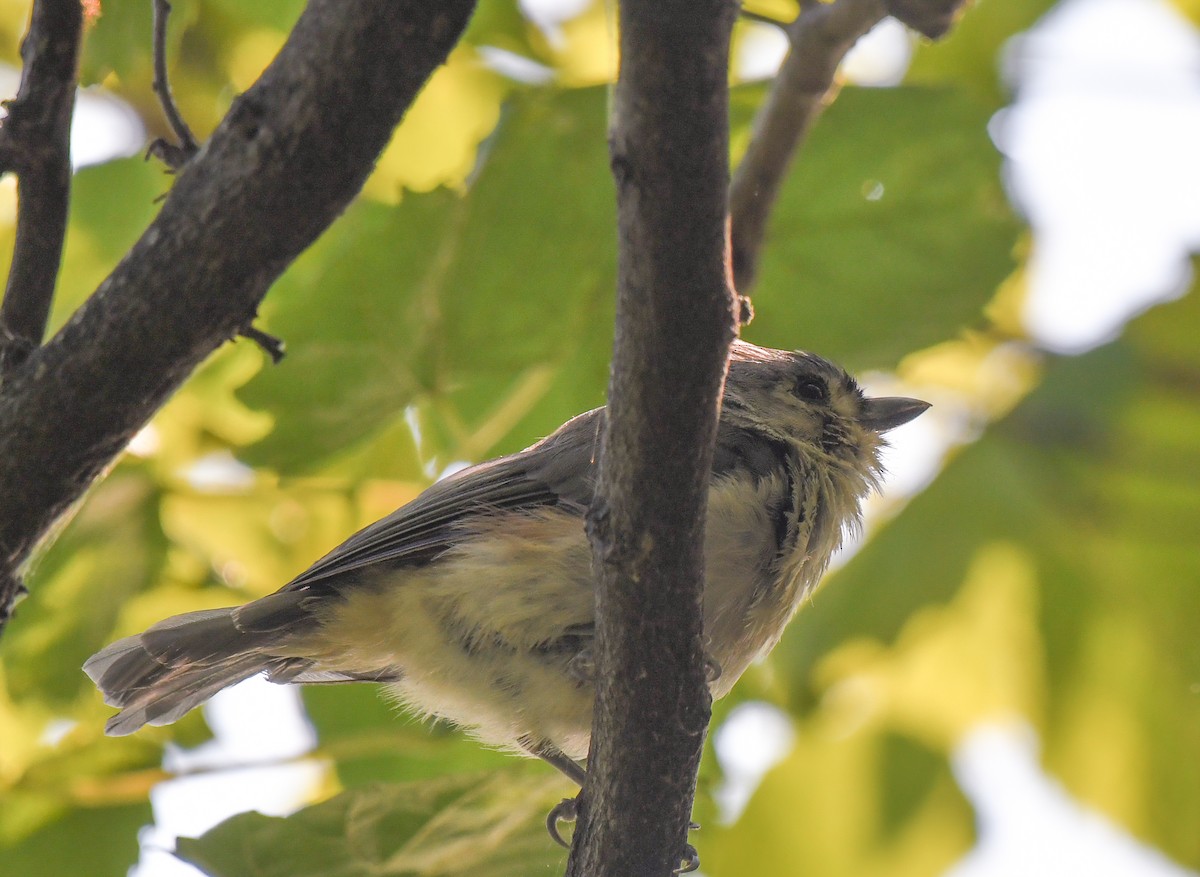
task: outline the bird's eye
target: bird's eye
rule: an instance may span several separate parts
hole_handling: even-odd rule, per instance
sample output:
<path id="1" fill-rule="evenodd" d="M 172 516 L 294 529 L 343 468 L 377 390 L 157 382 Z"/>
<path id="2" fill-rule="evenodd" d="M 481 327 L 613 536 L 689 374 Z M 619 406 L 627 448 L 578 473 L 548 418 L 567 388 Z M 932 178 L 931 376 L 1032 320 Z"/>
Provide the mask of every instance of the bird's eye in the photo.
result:
<path id="1" fill-rule="evenodd" d="M 800 398 L 812 402 L 825 402 L 828 398 L 828 391 L 825 385 L 821 381 L 811 378 L 803 378 L 798 380 L 794 388 L 794 392 Z"/>

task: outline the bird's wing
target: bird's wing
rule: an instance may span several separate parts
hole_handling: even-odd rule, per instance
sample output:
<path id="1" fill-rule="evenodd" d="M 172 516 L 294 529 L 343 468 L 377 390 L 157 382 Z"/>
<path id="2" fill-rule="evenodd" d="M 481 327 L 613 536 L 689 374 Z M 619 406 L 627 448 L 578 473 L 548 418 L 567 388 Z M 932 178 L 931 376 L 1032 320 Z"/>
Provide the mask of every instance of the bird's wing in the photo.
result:
<path id="1" fill-rule="evenodd" d="M 594 486 L 595 450 L 604 409 L 597 409 L 574 418 L 549 437 L 525 451 L 465 469 L 433 485 L 413 501 L 349 538 L 286 586 L 285 590 L 298 590 L 378 564 L 396 566 L 426 563 L 462 539 L 464 526 L 472 517 L 509 510 L 554 507 L 582 516 L 591 501 Z"/>

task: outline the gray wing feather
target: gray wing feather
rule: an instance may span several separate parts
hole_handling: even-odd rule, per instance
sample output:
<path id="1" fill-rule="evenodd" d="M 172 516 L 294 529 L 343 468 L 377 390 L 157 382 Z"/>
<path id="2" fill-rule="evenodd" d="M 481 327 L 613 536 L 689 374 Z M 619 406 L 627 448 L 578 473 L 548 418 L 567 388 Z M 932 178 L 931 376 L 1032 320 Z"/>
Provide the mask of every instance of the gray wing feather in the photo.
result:
<path id="1" fill-rule="evenodd" d="M 523 452 L 465 469 L 435 484 L 410 503 L 355 534 L 287 585 L 288 591 L 306 588 L 378 564 L 400 565 L 426 563 L 460 540 L 472 517 L 508 510 L 553 506 L 582 516 L 591 502 L 595 478 L 595 460 L 604 409 L 596 409 L 570 420 L 552 435 Z"/>
<path id="2" fill-rule="evenodd" d="M 169 724 L 222 689 L 251 676 L 280 660 L 272 657 L 268 650 L 282 638 L 279 632 L 249 632 L 238 627 L 236 609 L 217 609 L 188 613 L 159 623 L 141 634 L 115 642 L 85 662 L 84 669 L 104 694 L 105 702 L 122 710 L 110 720 L 105 730 L 113 736 L 131 733 L 145 724 Z"/>

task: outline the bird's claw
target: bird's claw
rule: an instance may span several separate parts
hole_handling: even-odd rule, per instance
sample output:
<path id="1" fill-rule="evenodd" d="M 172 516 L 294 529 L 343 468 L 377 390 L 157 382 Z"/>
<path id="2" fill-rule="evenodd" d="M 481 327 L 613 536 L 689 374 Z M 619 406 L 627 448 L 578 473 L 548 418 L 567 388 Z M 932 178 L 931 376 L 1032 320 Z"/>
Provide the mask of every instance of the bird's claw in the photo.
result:
<path id="1" fill-rule="evenodd" d="M 569 850 L 572 845 L 563 839 L 558 829 L 558 822 L 575 822 L 578 816 L 578 805 L 577 798 L 564 798 L 549 811 L 546 820 L 546 828 L 551 838 L 559 845 Z M 692 844 L 686 843 L 684 849 L 680 866 L 672 872 L 678 874 L 688 873 L 698 870 L 700 863 L 698 852 Z M 689 831 L 699 830 L 700 825 L 692 820 L 687 827 Z"/>
<path id="2" fill-rule="evenodd" d="M 592 685 L 595 680 L 595 664 L 591 648 L 585 648 L 574 655 L 567 664 L 567 673 L 579 686 Z"/>
<path id="3" fill-rule="evenodd" d="M 564 848 L 569 849 L 571 845 L 562 838 L 558 830 L 559 821 L 574 822 L 578 814 L 577 800 L 573 798 L 564 798 L 560 803 L 553 807 L 547 816 L 546 821 L 547 830 L 550 836 L 556 843 Z"/>
<path id="4" fill-rule="evenodd" d="M 699 868 L 700 862 L 698 853 L 694 846 L 690 844 L 685 844 L 684 853 L 679 867 L 672 872 L 678 874 L 694 872 Z"/>

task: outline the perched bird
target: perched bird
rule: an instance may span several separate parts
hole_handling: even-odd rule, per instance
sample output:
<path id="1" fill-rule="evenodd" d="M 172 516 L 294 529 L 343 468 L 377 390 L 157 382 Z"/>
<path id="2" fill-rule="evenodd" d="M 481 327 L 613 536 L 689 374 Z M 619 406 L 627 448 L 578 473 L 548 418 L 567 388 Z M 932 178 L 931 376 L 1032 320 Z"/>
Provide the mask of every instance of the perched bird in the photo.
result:
<path id="1" fill-rule="evenodd" d="M 527 450 L 462 470 L 430 487 L 416 499 L 351 537 L 277 592 L 239 607 L 193 612 L 164 620 L 140 634 L 120 640 L 89 659 L 83 668 L 119 712 L 107 723 L 107 734 L 120 735 L 172 722 L 219 691 L 260 672 L 275 683 L 381 682 L 414 713 L 451 720 L 487 743 L 545 759 L 582 784 L 592 712 L 591 645 L 594 633 L 594 575 L 583 519 L 593 498 L 598 442 L 605 412 L 602 407 L 578 416 Z M 750 664 L 773 648 L 805 595 L 815 586 L 847 529 L 859 524 L 861 502 L 880 478 L 881 434 L 920 415 L 929 404 L 909 398 L 868 398 L 841 368 L 813 354 L 772 350 L 737 341 L 729 365 L 709 491 L 705 549 L 704 626 L 714 698 L 725 695 Z"/>

